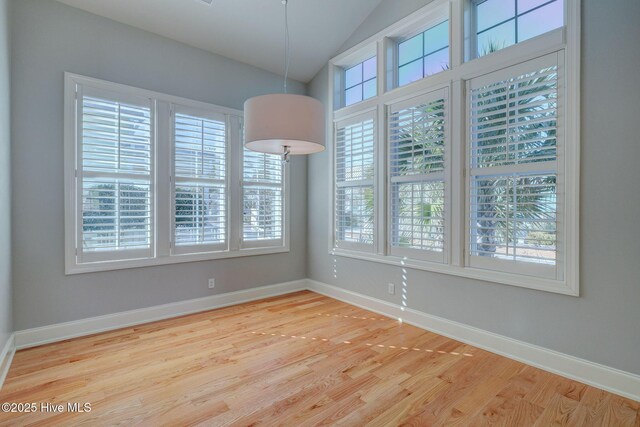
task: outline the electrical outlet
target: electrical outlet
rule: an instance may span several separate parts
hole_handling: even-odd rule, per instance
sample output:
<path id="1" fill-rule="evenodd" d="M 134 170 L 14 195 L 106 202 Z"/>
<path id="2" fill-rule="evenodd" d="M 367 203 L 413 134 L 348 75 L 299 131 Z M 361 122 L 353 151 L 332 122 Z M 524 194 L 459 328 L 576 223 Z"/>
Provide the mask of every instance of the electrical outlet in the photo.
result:
<path id="1" fill-rule="evenodd" d="M 215 280 L 214 278 L 210 278 L 208 281 L 208 288 L 212 289 L 215 288 Z"/>
<path id="2" fill-rule="evenodd" d="M 388 293 L 392 295 L 396 294 L 395 293 L 395 284 L 391 283 L 389 283 L 388 286 Z"/>

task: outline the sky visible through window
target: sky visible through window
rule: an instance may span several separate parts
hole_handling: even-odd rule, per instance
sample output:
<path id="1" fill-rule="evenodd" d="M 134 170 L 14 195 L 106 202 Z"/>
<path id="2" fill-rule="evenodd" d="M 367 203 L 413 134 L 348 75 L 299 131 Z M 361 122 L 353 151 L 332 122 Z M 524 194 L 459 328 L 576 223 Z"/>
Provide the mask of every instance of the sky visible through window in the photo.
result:
<path id="1" fill-rule="evenodd" d="M 476 3 L 476 18 L 477 56 L 479 57 L 534 37 L 563 26 L 564 25 L 563 6 L 563 0 L 486 0 Z"/>
<path id="2" fill-rule="evenodd" d="M 421 33 L 398 44 L 398 86 L 403 86 L 407 84 L 423 78 L 440 72 L 449 68 L 449 26 L 448 19 L 432 27 Z"/>
<path id="3" fill-rule="evenodd" d="M 377 92 L 377 80 L 376 76 L 377 60 L 375 56 L 345 70 L 345 107 L 376 96 Z"/>

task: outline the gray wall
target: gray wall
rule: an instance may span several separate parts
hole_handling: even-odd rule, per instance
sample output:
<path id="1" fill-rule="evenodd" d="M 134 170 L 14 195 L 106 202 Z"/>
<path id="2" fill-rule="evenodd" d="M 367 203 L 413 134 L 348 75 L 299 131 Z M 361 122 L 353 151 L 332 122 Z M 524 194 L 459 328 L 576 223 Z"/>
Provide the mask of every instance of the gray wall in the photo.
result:
<path id="1" fill-rule="evenodd" d="M 239 109 L 248 97 L 282 90 L 282 77 L 174 41 L 72 8 L 52 0 L 19 0 L 12 5 L 13 70 L 13 148 L 11 158 L 16 167 L 13 171 L 13 245 L 14 319 L 17 330 L 205 296 L 306 277 L 306 159 L 297 157 L 291 163 L 291 180 L 292 236 L 290 253 L 65 276 L 63 252 L 63 72 L 67 71 L 115 82 Z M 210 277 L 216 277 L 216 291 L 208 290 L 206 280 Z M 291 91 L 304 93 L 305 85 L 291 82 Z M 0 250 L 4 250 L 6 222 L 3 217 Z M 6 181 L 3 176 L 0 180 L 3 207 Z M 3 133 L 0 152 L 6 152 Z"/>
<path id="2" fill-rule="evenodd" d="M 581 296 L 577 298 L 415 270 L 408 272 L 408 302 L 412 308 L 640 375 L 640 229 L 637 224 L 640 205 L 638 186 L 640 182 L 640 86 L 636 83 L 640 62 L 640 27 L 636 24 L 640 11 L 640 2 L 632 0 L 601 1 L 585 0 L 583 4 L 582 95 Z M 308 167 L 309 225 L 308 274 L 310 278 L 396 303 L 400 302 L 399 295 L 389 296 L 386 292 L 387 282 L 401 283 L 400 269 L 396 267 L 328 255 L 329 180 L 327 176 L 328 152 L 310 157 Z M 411 11 L 417 3 L 411 1 L 385 0 L 355 34 L 345 48 L 373 34 L 397 19 L 397 10 Z M 323 100 L 327 99 L 327 71 L 325 67 L 310 84 L 310 94 Z M 333 277 L 334 264 L 338 277 Z"/>
<path id="3" fill-rule="evenodd" d="M 10 141 L 10 56 L 9 17 L 8 0 L 0 0 L 0 352 L 4 347 L 7 339 L 13 330 L 12 323 L 12 298 L 11 275 L 11 222 Z"/>

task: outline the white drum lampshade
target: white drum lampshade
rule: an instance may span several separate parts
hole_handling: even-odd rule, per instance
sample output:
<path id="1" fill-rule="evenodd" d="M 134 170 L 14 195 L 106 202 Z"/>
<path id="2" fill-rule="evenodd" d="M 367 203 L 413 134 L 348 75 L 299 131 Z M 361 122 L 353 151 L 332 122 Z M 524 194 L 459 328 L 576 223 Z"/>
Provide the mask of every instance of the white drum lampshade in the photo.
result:
<path id="1" fill-rule="evenodd" d="M 244 126 L 245 140 L 244 144 L 249 150 L 271 154 L 281 154 L 302 155 L 320 152 L 325 149 L 325 129 L 324 108 L 322 102 L 307 96 L 288 94 L 269 94 L 248 99 L 244 105 Z"/>

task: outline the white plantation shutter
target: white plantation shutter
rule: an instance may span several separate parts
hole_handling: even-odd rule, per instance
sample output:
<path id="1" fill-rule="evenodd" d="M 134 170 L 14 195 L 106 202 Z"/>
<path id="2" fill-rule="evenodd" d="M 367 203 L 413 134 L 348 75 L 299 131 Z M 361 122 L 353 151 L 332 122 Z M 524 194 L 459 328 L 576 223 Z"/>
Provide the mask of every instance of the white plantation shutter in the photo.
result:
<path id="1" fill-rule="evenodd" d="M 242 146 L 242 111 L 227 108 L 91 78 L 65 73 L 64 109 L 65 213 L 65 274 L 70 274 L 285 252 L 289 250 L 288 171 L 280 157 L 247 151 Z"/>
<path id="2" fill-rule="evenodd" d="M 391 253 L 395 255 L 441 262 L 445 262 L 445 239 L 446 223 L 445 194 L 448 151 L 447 130 L 447 90 L 443 89 L 392 105 L 389 113 L 388 134 L 391 211 L 390 241 Z"/>
<path id="3" fill-rule="evenodd" d="M 375 112 L 360 115 L 354 118 L 335 123 L 335 244 L 337 248 L 373 251 L 374 243 L 374 218 L 375 204 L 374 167 L 375 157 L 374 152 L 376 119 Z"/>
<path id="4" fill-rule="evenodd" d="M 561 244 L 561 200 L 562 166 L 557 157 L 562 148 L 562 72 L 558 54 L 552 54 L 471 80 L 468 93 L 470 122 L 469 163 L 470 224 L 469 241 L 469 262 L 470 266 L 538 276 L 561 279 L 559 265 L 562 261 Z"/>
<path id="5" fill-rule="evenodd" d="M 81 86 L 77 88 L 77 174 L 78 208 L 76 255 L 78 262 L 88 262 L 118 259 L 143 258 L 152 256 L 152 194 L 153 146 L 152 128 L 153 118 L 151 101 L 145 98 L 128 96 Z"/>
<path id="6" fill-rule="evenodd" d="M 227 121 L 225 115 L 188 111 L 183 107 L 174 105 L 173 124 L 173 192 L 174 208 L 173 231 L 173 252 L 178 253 L 188 253 L 227 249 Z"/>
<path id="7" fill-rule="evenodd" d="M 284 239 L 285 204 L 284 195 L 284 166 L 281 156 L 254 152 L 243 147 L 242 166 L 242 230 L 241 234 L 242 248 L 282 246 Z"/>

